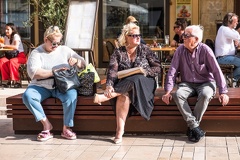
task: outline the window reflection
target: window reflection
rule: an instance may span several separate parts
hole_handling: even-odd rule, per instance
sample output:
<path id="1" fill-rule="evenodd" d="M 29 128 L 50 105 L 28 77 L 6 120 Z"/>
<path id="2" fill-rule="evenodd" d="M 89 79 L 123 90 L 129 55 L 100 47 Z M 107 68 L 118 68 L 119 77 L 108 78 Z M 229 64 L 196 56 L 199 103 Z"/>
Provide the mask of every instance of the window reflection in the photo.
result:
<path id="1" fill-rule="evenodd" d="M 23 26 L 23 22 L 27 20 L 29 18 L 30 12 L 30 8 L 28 0 L 0 0 L 0 15 L 1 29 L 0 34 L 3 34 L 5 29 L 5 24 L 10 23 L 10 22 L 15 24 L 14 25 L 18 28 L 17 29 L 22 38 L 26 39 L 30 39 L 30 27 L 27 27 L 27 28 Z"/>
<path id="2" fill-rule="evenodd" d="M 137 20 L 140 27 L 140 31 L 143 39 L 147 44 L 153 44 L 153 37 L 157 37 L 158 42 L 163 42 L 163 38 L 167 28 L 165 22 L 168 21 L 165 16 L 170 15 L 166 13 L 170 10 L 168 9 L 166 10 L 167 7 L 169 7 L 169 0 L 102 0 L 102 19 L 100 20 L 102 24 L 99 29 L 102 30 L 99 34 L 102 41 L 99 41 L 99 53 L 101 56 L 100 65 L 107 66 L 110 57 L 107 52 L 106 46 L 106 42 L 109 41 L 115 44 L 116 39 L 121 32 L 121 30 L 128 16 L 134 16 Z"/>
<path id="3" fill-rule="evenodd" d="M 157 38 L 162 38 L 164 34 L 164 1 L 154 0 L 124 0 L 126 1 L 120 0 L 103 0 L 103 38 L 116 38 L 117 36 L 121 31 L 122 26 L 123 26 L 126 19 L 129 15 L 133 16 L 138 20 L 141 31 L 143 38 L 150 38 L 154 36 L 159 37 Z"/>

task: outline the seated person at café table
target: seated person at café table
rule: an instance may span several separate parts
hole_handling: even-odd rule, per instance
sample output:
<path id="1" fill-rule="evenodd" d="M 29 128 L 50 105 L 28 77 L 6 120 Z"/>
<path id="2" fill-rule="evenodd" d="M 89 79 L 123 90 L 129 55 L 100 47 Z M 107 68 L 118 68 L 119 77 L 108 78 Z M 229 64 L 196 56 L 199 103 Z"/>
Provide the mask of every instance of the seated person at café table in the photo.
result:
<path id="1" fill-rule="evenodd" d="M 165 83 L 165 93 L 162 97 L 163 102 L 169 104 L 171 99 L 173 98 L 177 106 L 188 126 L 187 134 L 189 141 L 196 142 L 200 140 L 205 136 L 205 132 L 199 127 L 203 116 L 207 108 L 210 101 L 214 96 L 216 92 L 217 86 L 219 90 L 219 100 L 222 105 L 227 105 L 229 98 L 227 94 L 227 85 L 223 74 L 217 62 L 213 52 L 207 45 L 201 42 L 203 37 L 203 28 L 198 25 L 187 26 L 183 35 L 184 44 L 179 46 L 174 54 L 170 68 L 169 68 Z M 187 100 L 187 99 L 193 96 L 198 96 L 197 101 L 192 112 Z M 171 93 L 174 87 L 177 74 L 180 74 L 181 80 L 176 91 L 172 97 Z"/>
<path id="2" fill-rule="evenodd" d="M 227 13 L 224 17 L 223 21 L 223 25 L 218 30 L 215 42 L 215 53 L 217 60 L 219 64 L 231 64 L 235 66 L 236 66 L 233 73 L 234 81 L 236 81 L 240 80 L 240 58 L 234 54 L 236 54 L 236 47 L 240 46 L 239 45 L 240 36 L 239 34 L 235 29 L 238 23 L 238 16 L 234 13 Z"/>
<path id="3" fill-rule="evenodd" d="M 107 75 L 106 88 L 103 94 L 95 94 L 94 103 L 99 103 L 107 101 L 111 99 L 112 105 L 114 110 L 116 114 L 116 121 L 117 125 L 115 138 L 114 139 L 114 143 L 121 143 L 125 125 L 126 119 L 128 115 L 130 116 L 136 112 L 140 113 L 141 116 L 147 120 L 149 120 L 154 106 L 153 102 L 154 100 L 154 94 L 156 87 L 156 83 L 155 78 L 160 72 L 160 62 L 155 54 L 145 45 L 140 43 L 140 29 L 137 25 L 133 23 L 128 24 L 123 26 L 122 32 L 118 39 L 120 43 L 120 47 L 114 50 L 114 52 L 110 58 L 109 67 Z M 133 75 L 122 79 L 118 79 L 117 72 L 135 67 L 142 67 L 145 71 L 145 75 L 139 74 Z"/>
<path id="4" fill-rule="evenodd" d="M 174 30 L 175 34 L 172 41 L 171 41 L 170 45 L 173 47 L 177 47 L 181 44 L 183 44 L 183 40 L 182 35 L 183 34 L 186 27 L 187 27 L 187 23 L 186 19 L 182 18 L 180 19 L 178 19 L 174 24 Z"/>
<path id="5" fill-rule="evenodd" d="M 7 87 L 11 86 L 11 81 L 13 81 L 13 84 L 14 88 L 20 88 L 21 86 L 19 74 L 18 69 L 21 64 L 25 64 L 27 59 L 24 53 L 24 49 L 22 43 L 20 35 L 18 33 L 16 28 L 13 23 L 8 23 L 7 25 L 6 23 L 5 30 L 4 43 L 0 43 L 0 47 L 4 47 L 14 49 L 11 51 L 6 51 L 4 57 L 0 59 L 0 68 L 2 77 L 2 81 L 3 80 L 8 82 L 2 86 Z M 14 54 L 12 53 L 16 53 L 16 57 L 10 55 Z"/>

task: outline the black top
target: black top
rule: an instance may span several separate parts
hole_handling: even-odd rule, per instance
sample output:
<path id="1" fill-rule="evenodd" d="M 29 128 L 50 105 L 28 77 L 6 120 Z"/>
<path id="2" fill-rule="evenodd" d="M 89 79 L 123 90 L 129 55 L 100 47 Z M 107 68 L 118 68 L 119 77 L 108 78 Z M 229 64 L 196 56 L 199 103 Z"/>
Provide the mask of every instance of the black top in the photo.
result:
<path id="1" fill-rule="evenodd" d="M 181 37 L 177 34 L 176 33 L 173 39 L 174 40 L 178 43 L 183 43 L 184 42 L 182 38 L 182 35 Z"/>

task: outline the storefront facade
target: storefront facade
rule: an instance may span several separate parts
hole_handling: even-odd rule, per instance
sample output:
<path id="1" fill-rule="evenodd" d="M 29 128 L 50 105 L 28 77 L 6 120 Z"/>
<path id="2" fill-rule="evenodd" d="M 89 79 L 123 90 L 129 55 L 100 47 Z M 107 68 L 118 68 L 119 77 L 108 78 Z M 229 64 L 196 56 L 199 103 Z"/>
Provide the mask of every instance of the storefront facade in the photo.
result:
<path id="1" fill-rule="evenodd" d="M 98 67 L 107 67 L 109 58 L 105 46 L 105 42 L 109 41 L 113 42 L 121 31 L 121 29 L 127 17 L 130 15 L 134 16 L 138 21 L 143 39 L 148 43 L 152 43 L 153 37 L 157 37 L 158 41 L 162 42 L 164 35 L 170 35 L 170 40 L 174 37 L 173 26 L 176 19 L 184 17 L 188 19 L 190 24 L 200 24 L 204 26 L 204 38 L 210 38 L 214 39 L 216 35 L 216 20 L 221 20 L 226 12 L 238 11 L 236 6 L 240 3 L 236 0 L 162 0 L 99 0 L 99 6 L 97 22 L 97 28 L 94 42 L 94 50 L 95 60 Z M 37 21 L 35 23 L 32 27 L 25 27 L 22 22 L 26 21 L 30 15 L 30 6 L 27 0 L 0 0 L 0 14 L 1 30 L 0 34 L 4 34 L 4 27 L 6 23 L 13 22 L 17 27 L 22 38 L 30 41 L 36 45 L 41 42 L 43 31 L 39 31 L 39 25 Z"/>

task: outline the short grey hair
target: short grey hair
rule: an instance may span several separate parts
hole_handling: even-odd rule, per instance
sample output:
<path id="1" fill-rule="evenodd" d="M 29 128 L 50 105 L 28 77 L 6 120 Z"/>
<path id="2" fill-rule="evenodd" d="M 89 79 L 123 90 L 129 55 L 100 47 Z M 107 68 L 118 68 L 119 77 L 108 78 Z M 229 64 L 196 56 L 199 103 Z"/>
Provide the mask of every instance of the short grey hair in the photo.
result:
<path id="1" fill-rule="evenodd" d="M 126 40 L 125 36 L 129 34 L 133 29 L 137 29 L 140 30 L 139 26 L 138 26 L 134 23 L 130 23 L 125 25 L 124 25 L 120 36 L 118 37 L 118 41 L 121 47 L 122 46 L 126 46 Z"/>
<path id="2" fill-rule="evenodd" d="M 200 25 L 192 25 L 188 26 L 184 29 L 187 30 L 191 30 L 191 34 L 197 37 L 198 37 L 198 42 L 201 42 L 203 38 L 203 33 L 204 27 Z"/>

